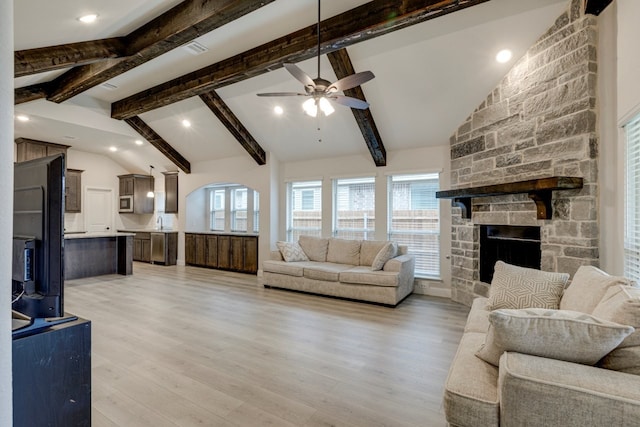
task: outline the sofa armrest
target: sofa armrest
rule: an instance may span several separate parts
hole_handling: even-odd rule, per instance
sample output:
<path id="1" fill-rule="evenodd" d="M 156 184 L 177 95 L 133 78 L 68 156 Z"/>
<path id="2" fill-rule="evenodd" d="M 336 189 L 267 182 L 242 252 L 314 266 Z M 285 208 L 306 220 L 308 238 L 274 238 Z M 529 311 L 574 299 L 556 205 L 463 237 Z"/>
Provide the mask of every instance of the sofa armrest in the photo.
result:
<path id="1" fill-rule="evenodd" d="M 498 387 L 500 405 L 500 426 L 520 426 L 523 420 L 527 420 L 529 426 L 629 426 L 636 425 L 640 419 L 640 376 L 580 364 L 511 352 L 505 352 L 500 360 Z"/>
<path id="2" fill-rule="evenodd" d="M 282 256 L 281 252 L 278 250 L 273 250 L 271 251 L 270 252 L 270 260 L 279 261 L 283 261 L 284 259 Z"/>
<path id="3" fill-rule="evenodd" d="M 400 272 L 404 270 L 409 269 L 413 272 L 415 267 L 415 256 L 408 254 L 397 256 L 384 263 L 383 271 L 394 272 Z"/>

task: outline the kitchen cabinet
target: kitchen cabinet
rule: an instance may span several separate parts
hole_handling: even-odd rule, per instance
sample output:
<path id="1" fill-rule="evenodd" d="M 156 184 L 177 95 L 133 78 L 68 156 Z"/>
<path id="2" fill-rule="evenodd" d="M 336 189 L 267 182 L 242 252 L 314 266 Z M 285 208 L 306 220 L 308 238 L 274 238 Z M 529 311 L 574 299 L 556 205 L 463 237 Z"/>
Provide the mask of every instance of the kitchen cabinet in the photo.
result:
<path id="1" fill-rule="evenodd" d="M 82 170 L 72 169 L 67 169 L 65 177 L 65 212 L 70 213 L 81 213 L 81 193 L 82 195 L 81 178 Z"/>
<path id="2" fill-rule="evenodd" d="M 17 162 L 21 162 L 35 159 L 50 156 L 61 153 L 66 154 L 67 150 L 70 146 L 25 138 L 18 138 L 15 140 L 17 151 Z"/>
<path id="3" fill-rule="evenodd" d="M 151 233 L 147 232 L 136 232 L 133 239 L 133 261 L 151 262 Z"/>
<path id="4" fill-rule="evenodd" d="M 258 269 L 258 236 L 252 235 L 235 235 L 219 233 L 185 233 L 185 264 L 191 265 L 247 273 L 256 274 Z"/>
<path id="5" fill-rule="evenodd" d="M 120 197 L 126 197 L 128 196 L 133 198 L 133 212 L 128 212 L 126 213 L 143 214 L 149 214 L 154 212 L 154 198 L 146 196 L 149 191 L 154 191 L 155 187 L 154 177 L 150 175 L 132 174 L 118 176 L 119 180 L 119 193 Z"/>
<path id="6" fill-rule="evenodd" d="M 165 213 L 178 213 L 178 172 L 177 171 L 173 172 L 163 172 L 165 179 Z"/>

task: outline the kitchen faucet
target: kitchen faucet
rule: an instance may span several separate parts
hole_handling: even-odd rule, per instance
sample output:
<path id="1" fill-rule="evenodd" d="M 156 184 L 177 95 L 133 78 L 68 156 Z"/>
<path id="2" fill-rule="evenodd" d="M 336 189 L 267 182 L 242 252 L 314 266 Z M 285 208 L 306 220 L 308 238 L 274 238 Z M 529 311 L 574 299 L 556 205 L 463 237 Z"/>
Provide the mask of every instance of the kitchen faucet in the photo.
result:
<path id="1" fill-rule="evenodd" d="M 162 230 L 163 228 L 163 220 L 162 216 L 158 216 L 156 221 L 156 225 L 157 225 L 159 221 L 160 225 L 159 230 Z"/>

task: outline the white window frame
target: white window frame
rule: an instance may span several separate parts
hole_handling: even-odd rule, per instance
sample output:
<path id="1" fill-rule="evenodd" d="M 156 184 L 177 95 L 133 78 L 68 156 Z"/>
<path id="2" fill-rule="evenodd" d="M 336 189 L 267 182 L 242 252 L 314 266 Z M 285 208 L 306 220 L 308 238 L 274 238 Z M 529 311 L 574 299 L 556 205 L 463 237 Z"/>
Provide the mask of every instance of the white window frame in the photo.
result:
<path id="1" fill-rule="evenodd" d="M 376 182 L 375 175 L 355 178 L 337 178 L 333 179 L 333 189 L 332 236 L 339 238 L 373 240 L 375 239 L 375 204 Z M 344 200 L 339 199 L 342 194 L 339 187 L 354 185 L 363 185 L 361 184 L 372 185 L 373 206 L 370 210 L 374 213 L 372 221 L 368 221 L 368 217 L 364 214 L 363 219 L 363 227 L 339 227 L 340 211 L 358 211 L 355 209 L 344 209 Z M 373 227 L 367 227 L 371 222 L 373 222 Z M 351 204 L 353 200 L 349 199 L 347 203 Z M 349 197 L 351 198 L 351 192 L 349 191 Z"/>
<path id="2" fill-rule="evenodd" d="M 411 191 L 411 184 L 423 181 L 437 182 L 435 188 L 439 187 L 440 178 L 438 173 L 399 174 L 388 175 L 388 183 L 387 187 L 388 195 L 387 234 L 388 239 L 409 246 L 409 250 L 416 258 L 416 268 L 415 273 L 416 277 L 425 278 L 440 279 L 441 275 L 440 257 L 441 245 L 440 233 L 441 223 L 439 202 L 435 197 L 434 191 L 433 203 L 432 214 L 435 213 L 435 225 L 423 224 L 417 222 L 413 228 L 393 228 L 394 220 L 394 196 L 395 184 L 405 183 L 409 184 L 403 211 L 407 213 L 427 209 L 415 209 Z M 429 240 L 435 240 L 435 243 L 422 245 L 415 241 L 404 241 L 400 236 L 408 234 L 415 236 L 425 236 Z M 434 217 L 429 217 L 428 222 L 433 224 Z"/>
<path id="3" fill-rule="evenodd" d="M 624 211 L 625 215 L 624 222 L 624 275 L 632 280 L 640 281 L 640 113 L 638 113 L 623 126 L 625 139 L 625 198 L 624 202 L 625 206 Z"/>
<path id="4" fill-rule="evenodd" d="M 315 180 L 308 180 L 292 181 L 287 183 L 287 194 L 286 237 L 287 241 L 297 241 L 298 236 L 303 235 L 307 235 L 320 237 L 322 233 L 322 180 Z M 318 227 L 296 227 L 294 223 L 294 211 L 319 211 L 320 215 Z M 313 205 L 313 209 L 303 209 L 302 194 L 306 191 L 314 191 Z M 298 201 L 298 193 L 300 197 Z"/>

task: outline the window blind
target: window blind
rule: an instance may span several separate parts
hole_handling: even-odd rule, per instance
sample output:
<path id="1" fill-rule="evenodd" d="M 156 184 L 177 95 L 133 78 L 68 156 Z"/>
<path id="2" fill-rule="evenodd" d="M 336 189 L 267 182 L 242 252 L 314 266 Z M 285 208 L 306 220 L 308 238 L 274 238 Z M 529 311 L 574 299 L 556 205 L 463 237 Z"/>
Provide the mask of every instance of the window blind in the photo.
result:
<path id="1" fill-rule="evenodd" d="M 626 137 L 626 154 L 625 211 L 624 256 L 625 258 L 624 267 L 625 276 L 640 282 L 640 113 L 625 125 L 624 129 Z"/>
<path id="2" fill-rule="evenodd" d="M 322 191 L 322 182 L 318 180 L 309 181 L 291 182 L 288 185 L 288 197 L 287 228 L 287 241 L 298 241 L 299 236 L 304 235 L 320 237 L 322 229 L 322 211 L 321 207 Z"/>
<path id="3" fill-rule="evenodd" d="M 370 240 L 374 239 L 375 223 L 375 177 L 367 177 L 363 178 L 341 179 L 335 179 L 334 205 L 335 209 L 334 216 L 334 236 L 340 238 Z"/>

